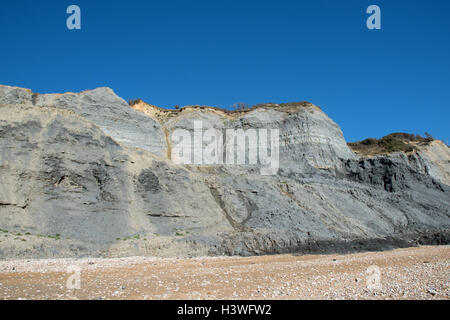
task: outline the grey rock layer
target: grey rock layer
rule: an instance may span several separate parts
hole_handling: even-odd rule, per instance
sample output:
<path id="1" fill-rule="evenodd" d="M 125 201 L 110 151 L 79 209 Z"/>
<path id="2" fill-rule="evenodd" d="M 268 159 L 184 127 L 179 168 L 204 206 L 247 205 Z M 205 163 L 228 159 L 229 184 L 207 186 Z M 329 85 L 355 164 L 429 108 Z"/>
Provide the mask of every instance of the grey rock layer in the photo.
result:
<path id="1" fill-rule="evenodd" d="M 447 147 L 443 145 L 432 146 L 413 154 L 397 154 L 372 158 L 359 158 L 347 147 L 340 128 L 319 109 L 312 106 L 286 110 L 282 108 L 259 108 L 239 117 L 231 118 L 210 110 L 185 110 L 177 117 L 161 122 L 131 108 L 107 87 L 80 93 L 40 95 L 24 89 L 0 85 L 0 259 L 59 257 L 146 255 L 165 256 L 185 256 L 231 254 L 246 255 L 289 252 L 324 252 L 386 248 L 424 243 L 448 243 L 450 221 L 450 202 L 448 180 L 449 160 Z M 193 130 L 193 121 L 200 119 L 206 128 L 280 128 L 280 168 L 276 175 L 261 176 L 259 166 L 217 165 L 176 165 L 171 159 L 171 134 L 178 128 Z"/>
<path id="2" fill-rule="evenodd" d="M 116 140 L 131 146 L 148 150 L 157 155 L 164 155 L 167 147 L 165 137 L 158 122 L 145 116 L 141 113 L 130 108 L 128 104 L 122 99 L 115 95 L 113 91 L 109 88 L 104 87 L 77 93 L 53 94 L 41 94 L 33 93 L 29 90 L 20 88 L 4 86 L 0 86 L 0 104 L 20 104 L 33 105 L 37 107 L 51 107 L 73 111 L 101 128 L 105 134 L 109 135 Z"/>

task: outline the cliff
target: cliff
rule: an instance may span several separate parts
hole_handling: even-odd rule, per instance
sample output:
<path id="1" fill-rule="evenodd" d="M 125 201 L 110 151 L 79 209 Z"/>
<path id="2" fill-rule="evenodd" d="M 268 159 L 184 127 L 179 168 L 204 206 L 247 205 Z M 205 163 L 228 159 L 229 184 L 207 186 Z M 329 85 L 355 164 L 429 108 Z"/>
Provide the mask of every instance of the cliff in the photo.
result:
<path id="1" fill-rule="evenodd" d="M 356 155 L 348 146 L 338 125 L 317 107 L 309 103 L 269 104 L 246 110 L 231 112 L 209 107 L 192 106 L 168 111 L 139 101 L 131 106 L 107 87 L 78 93 L 52 94 L 38 94 L 22 88 L 0 86 L 0 258 L 154 255 L 159 256 L 184 256 L 229 254 L 246 255 L 291 252 L 341 252 L 415 245 L 419 243 L 448 243 L 450 222 L 449 151 L 445 144 L 435 141 L 414 151 L 368 157 Z M 264 163 L 233 165 L 223 163 L 207 165 L 195 162 L 193 154 L 191 165 L 177 162 L 173 136 L 178 132 L 195 133 L 195 123 L 202 123 L 202 132 L 212 129 L 219 134 L 227 130 L 270 129 L 279 131 L 279 162 L 273 174 L 261 174 Z M 250 140 L 243 151 L 247 160 L 251 150 L 259 147 Z M 257 131 L 257 138 L 261 141 L 261 131 Z M 200 148 L 208 144 L 203 140 Z"/>

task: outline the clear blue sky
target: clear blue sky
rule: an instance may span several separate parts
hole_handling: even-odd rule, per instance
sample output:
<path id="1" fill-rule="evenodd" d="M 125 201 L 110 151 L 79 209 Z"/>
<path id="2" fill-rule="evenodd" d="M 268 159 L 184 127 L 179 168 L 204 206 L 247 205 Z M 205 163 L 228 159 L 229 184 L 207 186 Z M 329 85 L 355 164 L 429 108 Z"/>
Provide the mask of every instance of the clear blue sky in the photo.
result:
<path id="1" fill-rule="evenodd" d="M 422 134 L 426 131 L 443 140 L 449 139 L 450 93 L 450 0 L 391 0 L 387 1 L 343 0 L 276 1 L 254 0 L 227 1 L 223 0 L 148 1 L 140 0 L 56 0 L 52 1 L 17 0 L 0 2 L 0 83 L 28 88 L 40 93 L 77 91 L 103 86 L 112 87 L 123 99 L 140 98 L 153 104 L 165 107 L 193 104 L 212 105 L 226 108 L 236 102 L 256 103 L 269 102 L 309 101 L 319 106 L 341 126 L 348 142 L 369 137 L 379 137 L 392 132 L 402 131 Z M 82 28 L 79 32 L 66 29 L 66 7 L 71 4 L 80 5 L 82 13 Z M 365 9 L 372 4 L 380 5 L 382 13 L 382 30 L 367 30 Z"/>

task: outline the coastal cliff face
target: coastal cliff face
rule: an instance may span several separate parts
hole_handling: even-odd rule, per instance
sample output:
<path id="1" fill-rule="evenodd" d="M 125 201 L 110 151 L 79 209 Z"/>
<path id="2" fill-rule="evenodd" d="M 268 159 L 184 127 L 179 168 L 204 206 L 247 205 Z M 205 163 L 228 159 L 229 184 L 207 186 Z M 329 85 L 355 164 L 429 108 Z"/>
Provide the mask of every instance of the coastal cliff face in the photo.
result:
<path id="1" fill-rule="evenodd" d="M 441 141 L 434 141 L 412 152 L 366 157 L 357 156 L 347 145 L 340 128 L 317 107 L 309 103 L 269 104 L 245 111 L 231 112 L 209 107 L 186 107 L 179 110 L 164 110 L 139 101 L 131 106 L 107 87 L 79 93 L 53 94 L 38 94 L 22 88 L 0 86 L 0 259 L 23 258 L 148 255 L 163 256 L 185 256 L 229 254 L 246 255 L 293 252 L 340 252 L 414 245 L 418 243 L 448 243 L 450 220 L 450 151 Z M 173 136 L 179 129 L 194 135 L 196 123 L 202 123 L 202 132 L 212 128 L 220 134 L 228 129 L 243 130 L 254 129 L 260 142 L 262 129 L 279 130 L 279 162 L 273 175 L 261 175 L 262 164 L 185 164 L 177 162 Z M 258 146 L 249 139 L 244 151 L 247 155 Z"/>

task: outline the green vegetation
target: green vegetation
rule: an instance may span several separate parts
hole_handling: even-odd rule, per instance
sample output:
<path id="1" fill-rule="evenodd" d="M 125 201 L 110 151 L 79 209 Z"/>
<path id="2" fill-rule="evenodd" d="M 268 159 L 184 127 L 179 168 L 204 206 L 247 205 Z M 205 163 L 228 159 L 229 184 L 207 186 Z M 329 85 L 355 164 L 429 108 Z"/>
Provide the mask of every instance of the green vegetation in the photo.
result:
<path id="1" fill-rule="evenodd" d="M 425 132 L 425 137 L 420 136 L 420 135 L 404 133 L 393 133 L 378 139 L 374 138 L 370 138 L 357 142 L 352 143 L 348 143 L 349 146 L 354 152 L 365 155 L 373 155 L 390 153 L 397 152 L 411 152 L 417 150 L 417 145 L 425 145 L 429 143 L 435 139 L 429 134 Z"/>
<path id="2" fill-rule="evenodd" d="M 7 235 L 8 233 L 14 236 L 16 236 L 15 240 L 27 241 L 24 239 L 18 237 L 29 236 L 33 236 L 33 234 L 29 232 L 26 232 L 23 234 L 19 232 L 16 233 L 11 231 L 10 233 L 8 230 L 0 229 L 0 232 L 6 234 L 3 236 L 7 237 L 9 235 Z M 36 234 L 35 236 L 39 238 L 47 238 L 51 239 L 60 240 L 61 236 L 60 234 L 50 235 L 44 236 L 40 234 Z"/>
<path id="3" fill-rule="evenodd" d="M 55 234 L 57 235 L 51 236 L 52 235 L 48 236 L 48 238 L 56 240 L 60 240 L 60 234 Z"/>
<path id="4" fill-rule="evenodd" d="M 139 234 L 137 234 L 135 235 L 126 237 L 122 239 L 120 238 L 116 238 L 117 241 L 121 241 L 134 240 L 139 240 L 141 238 Z"/>
<path id="5" fill-rule="evenodd" d="M 305 101 L 302 101 L 298 102 L 294 102 L 284 103 L 280 103 L 279 106 L 284 107 L 307 107 L 311 105 L 311 103 Z"/>

